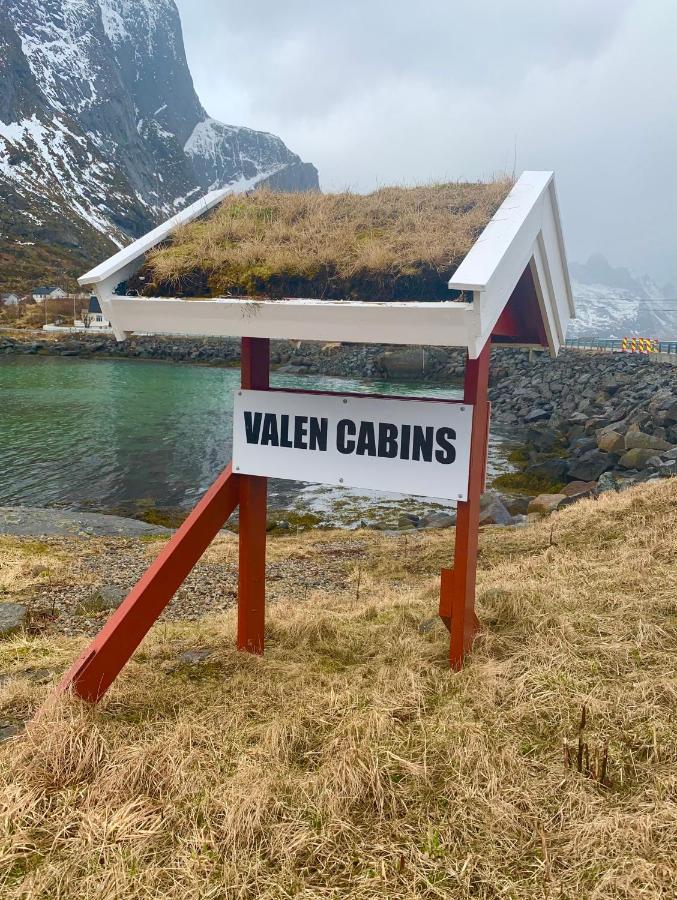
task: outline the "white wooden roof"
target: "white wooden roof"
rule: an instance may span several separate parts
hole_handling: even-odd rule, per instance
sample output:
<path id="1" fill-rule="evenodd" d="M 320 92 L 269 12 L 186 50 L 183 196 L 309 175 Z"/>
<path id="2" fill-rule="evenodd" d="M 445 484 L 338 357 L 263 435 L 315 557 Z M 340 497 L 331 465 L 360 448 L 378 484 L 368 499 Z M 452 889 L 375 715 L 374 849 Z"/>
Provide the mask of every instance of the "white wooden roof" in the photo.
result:
<path id="1" fill-rule="evenodd" d="M 565 337 L 568 321 L 575 313 L 568 272 L 553 172 L 524 172 L 450 280 L 448 287 L 472 294 L 472 301 L 416 302 L 360 302 L 289 298 L 281 300 L 146 298 L 117 296 L 113 293 L 120 282 L 129 278 L 141 265 L 146 252 L 166 238 L 173 229 L 200 216 L 229 193 L 229 189 L 212 192 L 79 278 L 81 285 L 93 285 L 104 312 L 120 341 L 133 332 L 164 334 L 242 336 L 367 343 L 422 344 L 467 347 L 470 357 L 478 356 L 523 274 L 529 269 L 551 353 L 556 355 Z"/>

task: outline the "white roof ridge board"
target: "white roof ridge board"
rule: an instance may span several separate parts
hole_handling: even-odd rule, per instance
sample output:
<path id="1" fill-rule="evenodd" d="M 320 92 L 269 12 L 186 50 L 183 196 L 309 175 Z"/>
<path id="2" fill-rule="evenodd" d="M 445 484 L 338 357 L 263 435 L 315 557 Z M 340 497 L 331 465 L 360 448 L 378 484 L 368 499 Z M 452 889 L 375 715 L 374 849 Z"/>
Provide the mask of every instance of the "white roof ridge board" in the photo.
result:
<path id="1" fill-rule="evenodd" d="M 524 271 L 530 269 L 551 353 L 555 355 L 563 343 L 569 319 L 575 315 L 553 172 L 529 172 L 523 173 L 449 281 L 449 288 L 472 294 L 472 302 L 389 302 L 288 298 L 281 300 L 226 297 L 200 300 L 172 298 L 125 297 L 113 294 L 118 284 L 131 276 L 142 264 L 145 254 L 179 226 L 200 217 L 234 189 L 215 190 L 79 278 L 79 283 L 92 285 L 119 341 L 133 332 L 168 334 L 263 337 L 364 343 L 423 344 L 466 347 L 472 359 L 479 355 Z"/>
<path id="2" fill-rule="evenodd" d="M 128 268 L 130 264 L 137 263 L 141 265 L 146 253 L 164 240 L 177 228 L 194 220 L 211 209 L 233 190 L 232 187 L 210 191 L 166 221 L 125 247 L 97 266 L 78 278 L 78 282 L 83 285 L 95 285 Z"/>

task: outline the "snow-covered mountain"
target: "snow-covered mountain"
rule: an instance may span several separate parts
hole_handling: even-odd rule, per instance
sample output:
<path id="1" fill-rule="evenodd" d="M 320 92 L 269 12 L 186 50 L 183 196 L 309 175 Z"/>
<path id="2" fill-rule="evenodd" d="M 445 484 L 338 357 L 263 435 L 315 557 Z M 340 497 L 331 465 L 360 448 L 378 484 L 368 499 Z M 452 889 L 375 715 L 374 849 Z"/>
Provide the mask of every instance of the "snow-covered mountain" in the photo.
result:
<path id="1" fill-rule="evenodd" d="M 22 276 L 57 274 L 60 267 L 73 275 L 86 264 L 126 242 L 215 186 L 260 183 L 271 177 L 277 189 L 302 190 L 318 188 L 317 170 L 288 149 L 277 136 L 211 120 L 198 99 L 186 61 L 180 19 L 174 0 L 0 0 L 0 287 L 11 286 Z"/>
<path id="2" fill-rule="evenodd" d="M 660 287 L 648 276 L 634 276 L 626 268 L 613 268 L 602 254 L 594 254 L 585 264 L 571 263 L 570 268 L 577 317 L 570 322 L 567 337 L 594 337 L 618 339 L 623 337 L 640 336 L 665 340 L 675 340 L 677 336 L 677 289 L 671 284 Z"/>

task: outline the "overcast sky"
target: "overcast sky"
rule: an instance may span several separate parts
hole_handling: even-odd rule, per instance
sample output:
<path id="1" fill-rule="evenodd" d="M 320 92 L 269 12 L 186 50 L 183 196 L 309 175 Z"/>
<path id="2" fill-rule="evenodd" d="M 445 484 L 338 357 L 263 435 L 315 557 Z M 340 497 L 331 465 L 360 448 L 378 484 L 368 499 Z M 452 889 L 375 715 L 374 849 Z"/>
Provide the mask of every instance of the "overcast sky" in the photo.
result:
<path id="1" fill-rule="evenodd" d="M 484 178 L 515 169 L 555 169 L 569 257 L 583 262 L 591 252 L 602 251 L 611 262 L 663 281 L 677 278 L 677 0 L 455 0 L 338 0 L 177 0 L 182 18 L 188 59 L 199 96 L 212 117 L 280 134 L 291 149 L 318 167 L 323 190 L 368 191 L 381 184 Z"/>

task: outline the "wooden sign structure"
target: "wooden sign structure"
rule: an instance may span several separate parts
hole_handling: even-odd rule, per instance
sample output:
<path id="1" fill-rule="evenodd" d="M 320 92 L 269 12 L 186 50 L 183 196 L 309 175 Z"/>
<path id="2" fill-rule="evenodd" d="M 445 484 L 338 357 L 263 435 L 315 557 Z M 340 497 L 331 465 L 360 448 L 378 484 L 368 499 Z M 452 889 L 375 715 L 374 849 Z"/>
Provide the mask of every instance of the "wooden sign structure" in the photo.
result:
<path id="1" fill-rule="evenodd" d="M 241 386 L 244 391 L 275 391 L 270 384 L 270 338 L 410 345 L 462 346 L 467 350 L 462 404 L 472 407 L 465 500 L 458 500 L 453 566 L 441 571 L 439 614 L 450 632 L 449 661 L 452 668 L 459 669 L 479 627 L 474 605 L 481 493 L 485 482 L 490 409 L 487 397 L 491 344 L 546 346 L 554 356 L 564 341 L 567 323 L 574 311 L 553 175 L 550 171 L 524 173 L 450 280 L 449 287 L 472 297 L 472 302 L 395 303 L 307 300 L 247 300 L 231 298 L 199 301 L 115 296 L 115 287 L 140 268 L 145 253 L 163 239 L 178 225 L 202 214 L 228 192 L 214 192 L 82 277 L 80 283 L 94 286 L 103 311 L 120 340 L 135 332 L 241 337 Z M 96 637 L 63 678 L 59 687 L 94 703 L 102 697 L 232 512 L 239 506 L 238 649 L 259 654 L 264 650 L 267 477 L 240 473 L 230 464 L 213 484 Z"/>

